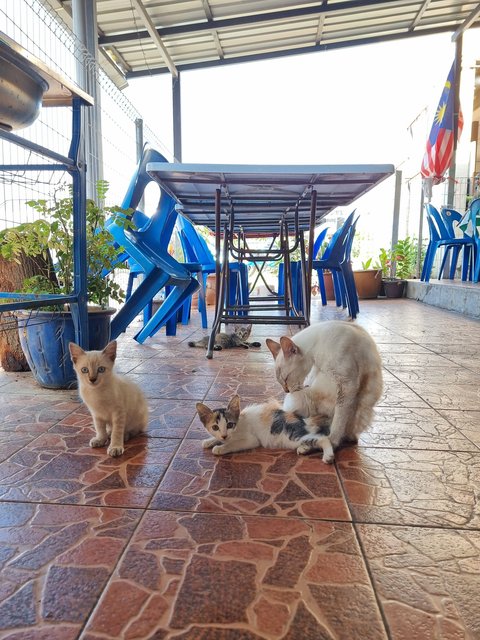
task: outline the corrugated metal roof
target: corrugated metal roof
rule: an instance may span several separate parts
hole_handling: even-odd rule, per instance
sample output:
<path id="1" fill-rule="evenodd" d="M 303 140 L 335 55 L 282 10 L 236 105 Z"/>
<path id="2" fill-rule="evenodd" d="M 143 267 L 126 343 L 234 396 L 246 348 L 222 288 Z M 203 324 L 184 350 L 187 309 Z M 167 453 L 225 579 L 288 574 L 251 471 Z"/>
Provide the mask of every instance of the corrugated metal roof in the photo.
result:
<path id="1" fill-rule="evenodd" d="M 480 26 L 480 2 L 456 0 L 333 0 L 296 2 L 291 0 L 97 0 L 99 44 L 128 77 L 178 71 L 306 52 L 319 51 L 355 45 L 457 30 L 471 26 Z"/>

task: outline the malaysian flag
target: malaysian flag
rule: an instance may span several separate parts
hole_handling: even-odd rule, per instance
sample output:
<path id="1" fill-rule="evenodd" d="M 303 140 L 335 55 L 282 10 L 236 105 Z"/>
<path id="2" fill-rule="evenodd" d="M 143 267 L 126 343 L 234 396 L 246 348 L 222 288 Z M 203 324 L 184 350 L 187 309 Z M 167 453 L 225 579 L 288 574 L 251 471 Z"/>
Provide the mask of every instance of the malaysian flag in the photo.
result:
<path id="1" fill-rule="evenodd" d="M 455 61 L 448 75 L 435 115 L 434 120 L 426 146 L 426 151 L 422 162 L 421 173 L 424 179 L 425 196 L 431 197 L 431 187 L 443 181 L 445 173 L 451 164 L 454 144 L 454 130 L 455 74 Z M 463 127 L 463 115 L 459 107 L 458 120 L 458 140 Z"/>

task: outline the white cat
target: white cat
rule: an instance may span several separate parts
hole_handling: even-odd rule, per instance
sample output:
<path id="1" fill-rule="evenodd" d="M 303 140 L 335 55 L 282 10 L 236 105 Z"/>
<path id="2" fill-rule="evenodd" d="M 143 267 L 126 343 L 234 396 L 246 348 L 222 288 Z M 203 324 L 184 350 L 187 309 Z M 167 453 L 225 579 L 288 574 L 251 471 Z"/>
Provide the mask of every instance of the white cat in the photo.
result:
<path id="1" fill-rule="evenodd" d="M 285 336 L 280 339 L 280 344 L 268 338 L 266 343 L 275 360 L 276 378 L 287 393 L 295 393 L 303 388 L 305 379 L 310 372 L 316 375 L 328 376 L 335 389 L 335 408 L 330 430 L 330 441 L 335 449 L 342 441 L 357 442 L 359 433 L 365 430 L 373 418 L 373 407 L 381 397 L 383 385 L 382 378 L 382 363 L 375 343 L 369 334 L 357 324 L 341 321 L 327 321 L 309 326 L 291 338 Z M 318 385 L 314 381 L 313 388 Z M 321 388 L 320 381 L 317 388 Z"/>
<path id="2" fill-rule="evenodd" d="M 69 342 L 69 349 L 79 385 L 79 395 L 88 408 L 93 418 L 96 434 L 90 441 L 90 447 L 103 447 L 108 441 L 110 435 L 110 443 L 107 452 L 112 458 L 124 454 L 124 444 L 130 437 L 145 431 L 148 421 L 148 407 L 144 396 L 139 387 L 132 382 L 114 373 L 113 368 L 116 356 L 117 342 L 112 340 L 103 351 L 85 351 L 73 342 Z"/>
<path id="3" fill-rule="evenodd" d="M 304 418 L 294 412 L 283 411 L 277 400 L 271 400 L 265 403 L 247 406 L 240 413 L 240 398 L 236 394 L 225 408 L 211 409 L 202 403 L 195 404 L 201 421 L 212 437 L 202 441 L 203 448 L 212 448 L 214 455 L 223 455 L 227 453 L 251 449 L 261 446 L 268 448 L 296 449 L 297 453 L 303 455 L 319 449 L 323 449 L 323 462 L 332 463 L 334 459 L 333 449 L 328 438 L 330 416 L 320 415 Z"/>

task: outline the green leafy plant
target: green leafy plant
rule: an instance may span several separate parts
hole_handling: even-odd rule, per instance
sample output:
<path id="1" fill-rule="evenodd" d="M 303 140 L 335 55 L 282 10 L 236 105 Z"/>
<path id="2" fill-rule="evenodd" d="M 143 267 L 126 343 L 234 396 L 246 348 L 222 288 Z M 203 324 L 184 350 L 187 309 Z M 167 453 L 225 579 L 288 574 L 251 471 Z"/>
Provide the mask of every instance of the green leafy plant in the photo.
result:
<path id="1" fill-rule="evenodd" d="M 383 277 L 385 278 L 389 276 L 391 272 L 391 252 L 384 248 L 380 248 L 380 252 L 376 262 L 374 268 L 381 271 Z"/>
<path id="2" fill-rule="evenodd" d="M 395 277 L 399 279 L 407 279 L 414 276 L 417 261 L 418 249 L 418 245 L 417 241 L 407 236 L 405 239 L 397 241 L 392 250 L 391 259 L 392 268 L 395 265 Z"/>
<path id="3" fill-rule="evenodd" d="M 43 293 L 68 294 L 73 290 L 73 200 L 71 190 L 69 197 L 59 197 L 59 193 L 65 193 L 65 187 L 61 186 L 54 193 L 51 200 L 31 200 L 27 204 L 43 217 L 33 222 L 21 224 L 0 232 L 0 255 L 5 259 L 19 262 L 22 255 L 38 259 L 39 274 L 24 280 L 22 292 L 39 294 Z M 112 217 L 126 228 L 133 228 L 128 216 L 131 211 L 115 207 L 106 207 L 104 203 L 109 184 L 102 180 L 96 184 L 99 206 L 92 200 L 87 200 L 86 213 L 87 259 L 87 296 L 89 302 L 104 307 L 108 306 L 110 298 L 119 302 L 123 301 L 124 294 L 119 285 L 110 278 L 101 276 L 104 270 L 111 272 L 123 250 L 115 245 L 111 234 L 105 226 L 107 217 Z"/>
<path id="4" fill-rule="evenodd" d="M 370 257 L 369 259 L 364 262 L 364 261 L 361 262 L 362 270 L 367 271 L 365 270 L 369 270 L 373 259 Z"/>

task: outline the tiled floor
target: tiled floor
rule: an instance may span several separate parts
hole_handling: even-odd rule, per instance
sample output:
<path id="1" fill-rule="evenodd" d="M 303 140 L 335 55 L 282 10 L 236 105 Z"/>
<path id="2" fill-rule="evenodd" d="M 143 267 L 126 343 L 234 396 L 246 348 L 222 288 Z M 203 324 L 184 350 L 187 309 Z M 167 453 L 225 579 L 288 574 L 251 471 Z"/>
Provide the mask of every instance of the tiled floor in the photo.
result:
<path id="1" fill-rule="evenodd" d="M 131 440 L 122 458 L 110 459 L 104 449 L 90 449 L 91 419 L 74 392 L 41 390 L 28 374 L 0 374 L 0 638 L 15 640 L 181 639 L 186 640 L 381 640 L 455 640 L 480 638 L 480 322 L 408 300 L 364 301 L 359 321 L 377 340 L 385 365 L 385 390 L 372 428 L 362 436 L 360 445 L 338 451 L 335 466 L 326 466 L 318 455 L 300 458 L 294 452 L 258 450 L 217 458 L 199 446 L 204 433 L 195 411 L 196 400 L 221 406 L 237 391 L 245 402 L 282 395 L 264 339 L 283 335 L 282 327 L 254 327 L 254 337 L 262 342 L 262 349 L 222 351 L 209 362 L 202 351 L 188 348 L 185 341 L 203 333 L 195 322 L 168 339 L 162 333 L 141 347 L 129 335 L 121 336 L 117 368 L 144 387 L 152 413 L 148 436 Z M 343 316 L 332 308 L 315 307 L 314 321 Z"/>

